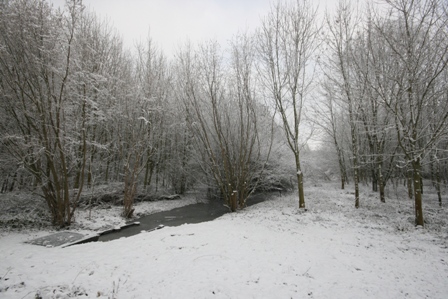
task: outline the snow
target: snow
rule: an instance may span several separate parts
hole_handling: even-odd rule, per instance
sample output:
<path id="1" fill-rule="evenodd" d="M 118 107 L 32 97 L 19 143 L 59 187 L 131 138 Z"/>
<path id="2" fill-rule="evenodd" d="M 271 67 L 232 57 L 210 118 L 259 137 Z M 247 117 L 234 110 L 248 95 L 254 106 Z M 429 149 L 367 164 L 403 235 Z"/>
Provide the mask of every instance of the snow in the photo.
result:
<path id="1" fill-rule="evenodd" d="M 412 202 L 399 196 L 395 198 L 391 188 L 387 204 L 380 204 L 378 198 L 365 190 L 361 193 L 361 207 L 354 210 L 354 197 L 351 191 L 338 190 L 335 183 L 308 187 L 306 194 L 308 211 L 299 210 L 295 194 L 279 197 L 273 196 L 267 201 L 238 212 L 225 215 L 211 222 L 170 227 L 108 242 L 91 243 L 64 248 L 48 248 L 22 243 L 44 232 L 3 232 L 0 241 L 0 298 L 39 298 L 65 298 L 79 296 L 83 298 L 448 298 L 448 260 L 446 210 L 426 202 L 426 215 L 429 222 L 425 228 L 416 229 L 408 219 L 412 212 Z M 161 203 L 153 202 L 154 207 Z"/>

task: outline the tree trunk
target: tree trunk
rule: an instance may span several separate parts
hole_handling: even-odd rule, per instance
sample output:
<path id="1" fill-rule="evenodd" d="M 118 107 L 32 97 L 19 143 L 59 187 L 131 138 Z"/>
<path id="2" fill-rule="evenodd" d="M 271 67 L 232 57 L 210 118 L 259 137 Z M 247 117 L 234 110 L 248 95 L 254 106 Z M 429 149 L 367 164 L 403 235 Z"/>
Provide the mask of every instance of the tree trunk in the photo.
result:
<path id="1" fill-rule="evenodd" d="M 385 203 L 385 184 L 383 175 L 382 166 L 380 161 L 377 161 L 378 173 L 378 181 L 380 196 L 380 201 L 383 203 Z"/>
<path id="2" fill-rule="evenodd" d="M 230 199 L 230 207 L 232 212 L 235 212 L 237 209 L 237 196 L 239 194 L 235 191 L 234 190 L 231 194 Z"/>
<path id="3" fill-rule="evenodd" d="M 435 179 L 435 182 L 434 182 L 438 197 L 439 206 L 442 207 L 441 187 L 441 182 L 440 167 L 440 163 L 438 162 L 435 166 L 435 171 L 434 175 Z"/>
<path id="4" fill-rule="evenodd" d="M 124 171 L 124 191 L 123 206 L 124 204 L 123 216 L 126 218 L 132 218 L 134 210 L 133 205 L 136 192 L 137 182 L 136 183 L 137 177 L 137 161 L 134 161 L 135 164 L 131 170 L 130 165 L 126 164 Z"/>
<path id="5" fill-rule="evenodd" d="M 87 184 L 88 188 L 91 188 L 92 186 L 92 161 L 93 157 L 91 155 L 88 168 L 87 177 Z"/>
<path id="6" fill-rule="evenodd" d="M 345 188 L 345 184 L 347 181 L 347 174 L 345 166 L 345 162 L 344 155 L 342 151 L 339 147 L 336 137 L 334 137 L 334 144 L 336 148 L 338 159 L 339 168 L 340 172 L 341 185 L 341 189 L 344 190 Z"/>
<path id="7" fill-rule="evenodd" d="M 413 177 L 412 170 L 410 169 L 408 169 L 407 174 L 407 185 L 406 183 L 408 190 L 408 195 L 409 199 L 413 199 Z"/>
<path id="8" fill-rule="evenodd" d="M 421 178 L 421 163 L 420 158 L 417 158 L 412 161 L 413 173 L 414 192 L 415 202 L 415 209 L 416 225 L 424 226 L 424 222 L 422 205 Z"/>
<path id="9" fill-rule="evenodd" d="M 354 176 L 355 194 L 355 208 L 359 208 L 359 186 L 358 167 L 356 164 L 354 171 Z M 356 163 L 357 165 L 357 162 Z"/>
<path id="10" fill-rule="evenodd" d="M 374 192 L 378 192 L 378 184 L 379 186 L 378 178 L 376 174 L 374 166 L 372 165 L 373 166 L 371 171 L 372 173 L 372 191 Z"/>
<path id="11" fill-rule="evenodd" d="M 385 185 L 381 179 L 380 185 L 379 183 L 380 196 L 380 200 L 383 204 L 384 203 L 386 202 L 385 197 Z"/>
<path id="12" fill-rule="evenodd" d="M 353 109 L 351 99 L 349 99 L 349 112 L 350 120 L 351 134 L 352 142 L 353 158 L 354 176 L 355 198 L 355 208 L 359 208 L 359 167 L 358 146 L 357 135 L 355 125 L 355 118 L 353 114 Z"/>
<path id="13" fill-rule="evenodd" d="M 132 174 L 128 174 L 129 176 L 126 180 L 125 178 L 124 197 L 123 202 L 124 206 L 123 215 L 126 218 L 131 218 L 133 215 L 134 210 L 133 205 L 135 195 L 136 191 L 136 182 L 133 180 L 136 178 L 131 178 Z"/>
<path id="14" fill-rule="evenodd" d="M 438 198 L 440 208 L 441 206 L 442 208 L 442 204 L 441 189 L 441 183 L 440 174 L 441 173 L 437 172 L 436 177 L 436 187 Z"/>
<path id="15" fill-rule="evenodd" d="M 158 191 L 159 179 L 159 170 L 160 172 L 159 166 L 160 168 L 159 164 L 161 163 L 156 163 L 156 169 L 155 173 L 156 172 L 155 182 L 156 186 L 155 184 L 155 189 L 156 193 Z"/>
<path id="16" fill-rule="evenodd" d="M 145 190 L 150 184 L 152 179 L 152 175 L 154 170 L 154 164 L 155 164 L 152 159 L 148 157 L 148 159 L 145 166 L 144 186 Z M 150 155 L 149 151 L 148 150 L 147 155 Z"/>
<path id="17" fill-rule="evenodd" d="M 301 170 L 300 159 L 298 151 L 296 154 L 295 152 L 296 166 L 297 174 L 298 186 L 299 206 L 299 208 L 304 209 L 305 209 L 305 201 L 303 185 L 303 173 Z"/>

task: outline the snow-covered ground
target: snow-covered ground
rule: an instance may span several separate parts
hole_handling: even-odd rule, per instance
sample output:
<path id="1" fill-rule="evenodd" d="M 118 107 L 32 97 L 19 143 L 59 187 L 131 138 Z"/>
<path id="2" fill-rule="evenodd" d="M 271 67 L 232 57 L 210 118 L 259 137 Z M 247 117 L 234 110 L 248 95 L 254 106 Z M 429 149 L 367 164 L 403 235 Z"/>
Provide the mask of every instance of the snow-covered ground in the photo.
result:
<path id="1" fill-rule="evenodd" d="M 45 233 L 41 232 L 3 232 L 0 239 L 0 298 L 65 298 L 79 296 L 83 298 L 448 298 L 448 251 L 447 212 L 445 208 L 439 208 L 433 195 L 426 195 L 425 215 L 428 222 L 425 228 L 414 228 L 412 202 L 404 197 L 404 190 L 396 191 L 391 186 L 386 204 L 379 203 L 378 197 L 366 188 L 361 195 L 361 208 L 356 211 L 351 190 L 338 190 L 336 184 L 327 183 L 322 185 L 308 186 L 306 194 L 308 211 L 304 212 L 297 209 L 296 195 L 274 196 L 265 202 L 232 214 L 227 214 L 211 222 L 172 227 L 104 243 L 91 243 L 64 248 L 48 248 L 22 243 Z M 153 208 L 161 203 L 155 202 Z"/>

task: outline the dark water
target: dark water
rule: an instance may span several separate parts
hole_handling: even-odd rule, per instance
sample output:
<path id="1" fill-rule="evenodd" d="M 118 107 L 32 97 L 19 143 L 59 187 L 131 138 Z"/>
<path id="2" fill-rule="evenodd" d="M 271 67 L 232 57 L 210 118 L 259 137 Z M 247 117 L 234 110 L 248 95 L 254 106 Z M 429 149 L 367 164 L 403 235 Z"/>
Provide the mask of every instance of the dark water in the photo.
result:
<path id="1" fill-rule="evenodd" d="M 138 234 L 143 231 L 149 231 L 157 229 L 160 225 L 167 226 L 179 226 L 188 223 L 199 223 L 213 220 L 229 212 L 228 208 L 224 206 L 222 202 L 211 202 L 206 204 L 202 203 L 190 205 L 162 212 L 156 213 L 142 217 L 134 221 L 140 222 L 140 225 L 131 226 L 118 231 L 116 231 L 100 236 L 98 241 L 108 241 L 124 237 L 127 237 Z M 252 205 L 263 201 L 264 197 L 260 195 L 250 197 L 247 201 L 247 206 Z"/>

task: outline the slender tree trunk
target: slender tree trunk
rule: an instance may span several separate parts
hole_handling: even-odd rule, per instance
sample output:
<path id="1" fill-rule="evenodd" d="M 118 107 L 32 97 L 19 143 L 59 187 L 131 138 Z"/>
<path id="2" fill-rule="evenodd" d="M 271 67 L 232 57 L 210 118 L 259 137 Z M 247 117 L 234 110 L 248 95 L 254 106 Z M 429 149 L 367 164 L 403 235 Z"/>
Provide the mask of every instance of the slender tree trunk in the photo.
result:
<path id="1" fill-rule="evenodd" d="M 340 171 L 341 189 L 344 190 L 347 176 L 347 173 L 345 167 L 345 162 L 344 157 L 342 151 L 339 147 L 335 138 L 335 145 L 337 150 L 339 166 Z"/>
<path id="2" fill-rule="evenodd" d="M 87 184 L 88 188 L 91 188 L 92 186 L 92 162 L 93 164 L 92 160 L 93 158 L 91 155 L 88 167 L 87 178 Z"/>
<path id="3" fill-rule="evenodd" d="M 372 165 L 371 174 L 372 172 L 372 191 L 374 192 L 378 192 L 378 186 L 379 184 L 378 179 L 374 165 Z"/>
<path id="4" fill-rule="evenodd" d="M 155 189 L 156 193 L 158 191 L 159 179 L 160 166 L 158 165 L 161 163 L 156 163 L 156 171 L 155 175 L 156 173 L 155 184 L 156 184 Z"/>
<path id="5" fill-rule="evenodd" d="M 412 169 L 409 168 L 407 171 L 407 183 L 406 183 L 408 190 L 408 195 L 409 199 L 413 199 L 413 192 L 414 194 L 413 187 L 413 174 Z"/>
<path id="6" fill-rule="evenodd" d="M 305 201 L 303 183 L 303 173 L 301 169 L 299 153 L 297 152 L 295 153 L 296 167 L 297 172 L 298 188 L 299 204 L 299 208 L 301 208 L 305 209 Z"/>
<path id="7" fill-rule="evenodd" d="M 385 203 L 385 182 L 383 173 L 382 160 L 379 154 L 375 160 L 374 167 L 375 168 L 376 168 L 377 179 L 379 190 L 380 197 L 380 201 L 383 203 Z"/>
<path id="8" fill-rule="evenodd" d="M 415 202 L 415 209 L 416 225 L 424 226 L 424 222 L 422 205 L 421 178 L 421 163 L 420 158 L 417 158 L 412 161 L 413 173 L 414 192 Z"/>
<path id="9" fill-rule="evenodd" d="M 147 161 L 145 166 L 144 185 L 144 189 L 146 189 L 150 184 L 153 170 L 154 166 L 153 168 L 154 163 L 151 158 L 147 157 Z M 149 149 L 147 152 L 148 157 L 150 154 Z"/>
<path id="10" fill-rule="evenodd" d="M 442 206 L 442 202 L 440 186 L 441 185 L 440 170 L 440 163 L 437 158 L 436 156 L 436 152 L 434 151 L 434 152 L 435 153 L 431 154 L 430 162 L 430 166 L 431 180 L 432 184 L 436 190 L 438 197 L 439 204 L 440 208 Z"/>
<path id="11" fill-rule="evenodd" d="M 78 189 L 79 187 L 79 180 L 81 175 L 80 171 L 81 167 L 81 162 L 79 162 L 77 163 L 78 171 L 77 170 L 76 174 L 73 187 L 74 189 Z M 80 150 L 81 152 L 81 149 Z"/>
<path id="12" fill-rule="evenodd" d="M 355 166 L 354 172 L 354 176 L 355 194 L 355 208 L 359 208 L 359 184 L 358 171 L 358 167 L 359 166 Z M 357 161 L 356 160 L 356 165 L 357 165 Z"/>
<path id="13" fill-rule="evenodd" d="M 441 185 L 440 162 L 437 160 L 434 168 L 432 168 L 432 174 L 433 182 L 435 189 L 436 189 L 438 198 L 439 206 L 442 207 Z M 433 164 L 432 162 L 431 165 Z"/>
<path id="14" fill-rule="evenodd" d="M 378 163 L 378 181 L 380 196 L 380 201 L 383 203 L 385 203 L 385 187 L 384 178 L 383 176 L 381 163 Z"/>
<path id="15" fill-rule="evenodd" d="M 349 110 L 350 126 L 352 143 L 353 157 L 354 176 L 355 198 L 355 208 L 359 208 L 359 166 L 358 147 L 358 143 L 356 130 L 355 123 L 355 117 L 354 115 L 352 99 L 349 97 L 348 102 Z M 347 89 L 350 87 L 346 87 Z"/>
<path id="16" fill-rule="evenodd" d="M 441 187 L 441 182 L 440 173 L 438 170 L 436 173 L 436 187 L 438 198 L 440 208 L 441 206 L 442 208 L 442 204 Z"/>

